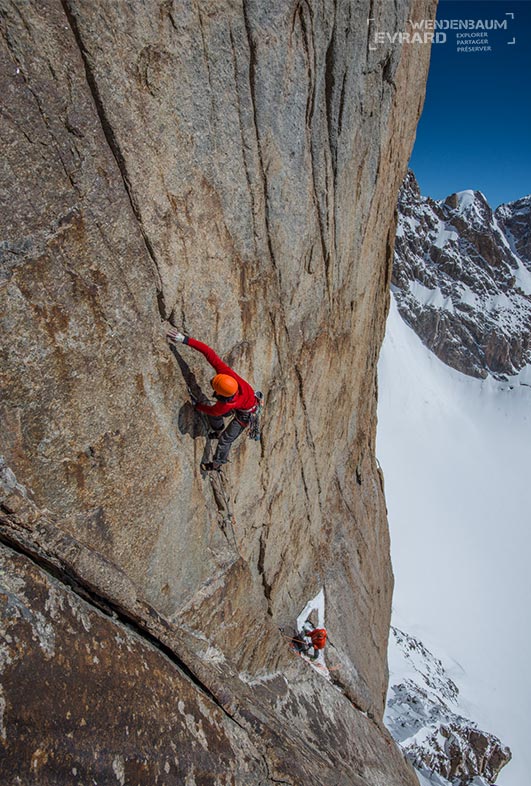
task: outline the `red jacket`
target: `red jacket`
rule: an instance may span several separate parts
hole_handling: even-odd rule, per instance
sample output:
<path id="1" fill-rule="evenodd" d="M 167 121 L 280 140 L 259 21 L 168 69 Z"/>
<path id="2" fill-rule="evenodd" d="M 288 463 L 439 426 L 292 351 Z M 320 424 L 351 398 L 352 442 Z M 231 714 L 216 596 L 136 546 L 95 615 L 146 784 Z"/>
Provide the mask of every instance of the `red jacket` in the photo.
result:
<path id="1" fill-rule="evenodd" d="M 312 642 L 314 649 L 319 650 L 324 649 L 326 644 L 327 634 L 326 630 L 323 628 L 316 628 L 307 634 L 310 638 Z"/>
<path id="2" fill-rule="evenodd" d="M 221 416 L 233 410 L 247 410 L 253 408 L 256 403 L 255 393 L 252 387 L 243 379 L 234 372 L 228 365 L 224 363 L 214 351 L 207 345 L 191 337 L 186 337 L 185 343 L 203 354 L 207 360 L 217 373 L 226 374 L 230 376 L 236 380 L 238 384 L 238 390 L 231 401 L 227 402 L 223 401 L 218 401 L 215 405 L 197 404 L 196 407 L 197 410 L 211 416 Z"/>

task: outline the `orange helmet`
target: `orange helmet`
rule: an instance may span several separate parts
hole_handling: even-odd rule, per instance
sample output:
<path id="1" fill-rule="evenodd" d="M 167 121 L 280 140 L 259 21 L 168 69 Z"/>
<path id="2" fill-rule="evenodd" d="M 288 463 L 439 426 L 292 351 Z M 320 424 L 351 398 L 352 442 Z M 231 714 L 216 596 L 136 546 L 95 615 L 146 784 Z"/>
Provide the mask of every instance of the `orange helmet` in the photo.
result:
<path id="1" fill-rule="evenodd" d="M 217 394 L 228 398 L 232 397 L 238 390 L 238 384 L 235 379 L 227 374 L 217 374 L 211 381 L 212 387 Z"/>

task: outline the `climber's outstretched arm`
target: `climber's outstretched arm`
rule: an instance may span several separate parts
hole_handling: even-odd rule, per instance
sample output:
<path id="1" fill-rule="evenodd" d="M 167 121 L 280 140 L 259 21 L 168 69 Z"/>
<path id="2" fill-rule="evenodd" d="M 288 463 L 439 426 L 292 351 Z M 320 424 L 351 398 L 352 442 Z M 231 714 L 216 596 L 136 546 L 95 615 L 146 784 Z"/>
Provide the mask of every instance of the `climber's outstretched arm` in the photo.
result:
<path id="1" fill-rule="evenodd" d="M 217 373 L 228 374 L 240 383 L 241 379 L 215 352 L 214 350 L 204 343 L 185 335 L 173 328 L 168 331 L 167 336 L 172 343 L 182 343 L 187 345 L 203 354 L 206 359 Z"/>
<path id="2" fill-rule="evenodd" d="M 221 359 L 215 352 L 214 350 L 204 343 L 197 340 L 191 337 L 186 337 L 184 342 L 192 348 L 200 352 L 207 360 L 217 373 L 229 374 L 231 376 L 236 376 L 232 369 L 225 363 Z"/>

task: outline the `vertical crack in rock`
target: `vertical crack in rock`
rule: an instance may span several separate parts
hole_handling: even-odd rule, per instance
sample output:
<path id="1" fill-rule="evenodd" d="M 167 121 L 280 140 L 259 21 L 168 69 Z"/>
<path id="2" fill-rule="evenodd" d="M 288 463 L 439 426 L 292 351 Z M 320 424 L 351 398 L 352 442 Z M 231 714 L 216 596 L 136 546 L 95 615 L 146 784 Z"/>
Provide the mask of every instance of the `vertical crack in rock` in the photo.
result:
<path id="1" fill-rule="evenodd" d="M 24 557 L 49 576 L 68 588 L 78 597 L 97 611 L 112 619 L 115 624 L 120 623 L 130 632 L 155 648 L 162 653 L 204 694 L 228 717 L 242 728 L 238 722 L 219 701 L 212 691 L 205 685 L 184 661 L 167 645 L 154 635 L 126 610 L 95 590 L 96 588 L 83 581 L 82 577 L 69 570 L 66 566 L 61 566 L 56 562 L 39 553 L 37 549 L 25 546 L 18 540 L 9 536 L 5 529 L 0 535 L 0 543 L 9 550 Z M 5 524 L 4 518 L 0 515 L 0 524 Z"/>
<path id="2" fill-rule="evenodd" d="M 279 296 L 282 304 L 282 276 L 280 268 L 278 267 L 273 248 L 269 217 L 269 193 L 267 177 L 264 165 L 261 141 L 258 124 L 257 111 L 256 88 L 256 48 L 253 38 L 246 2 L 246 0 L 242 0 L 242 5 L 243 15 L 249 54 L 249 85 L 253 122 L 255 130 L 257 148 L 261 179 L 263 188 L 264 204 L 264 216 L 266 236 L 268 249 L 271 261 L 278 277 L 279 285 Z"/>
<path id="3" fill-rule="evenodd" d="M 341 53 L 348 50 L 348 41 L 351 19 L 351 5 L 348 6 L 349 18 L 349 24 L 345 27 L 339 22 L 337 0 L 334 0 L 333 15 L 330 38 L 326 52 L 324 73 L 325 81 L 325 107 L 328 135 L 328 149 L 324 148 L 325 157 L 330 157 L 330 174 L 328 164 L 325 168 L 326 186 L 325 192 L 327 228 L 328 232 L 328 251 L 327 280 L 332 248 L 334 264 L 338 265 L 337 233 L 336 228 L 340 219 L 337 214 L 336 192 L 338 185 L 338 166 L 339 142 L 342 131 L 346 92 L 348 66 Z M 329 285 L 333 287 L 333 279 Z"/>
<path id="4" fill-rule="evenodd" d="M 282 299 L 282 274 L 275 257 L 269 220 L 268 196 L 268 183 L 264 163 L 257 114 L 256 78 L 256 66 L 257 62 L 256 49 L 246 3 L 243 1 L 243 14 L 249 53 L 249 86 L 261 179 L 263 188 L 265 229 L 269 254 L 274 268 L 278 275 L 280 309 L 286 334 L 286 346 L 289 353 L 290 339 Z M 314 189 L 314 198 L 319 226 L 324 260 L 326 266 L 328 257 L 321 214 L 318 201 L 314 154 L 311 142 L 311 127 L 315 97 L 315 86 L 313 78 L 309 45 L 306 28 L 302 20 L 302 9 L 299 7 L 299 15 L 303 29 L 303 38 L 309 66 L 308 66 L 311 94 L 307 111 L 307 129 L 310 135 L 311 164 Z M 267 530 L 265 527 L 260 536 L 259 554 L 257 567 L 261 577 L 269 613 L 271 596 L 274 579 L 269 581 L 266 576 L 265 559 L 267 547 Z M 311 499 L 305 474 L 304 461 L 301 452 L 298 433 L 296 440 L 306 504 L 306 514 L 309 525 L 311 525 Z M 275 321 L 272 316 L 273 332 L 279 360 L 282 356 L 276 336 Z M 302 395 L 302 379 L 299 378 L 299 389 L 301 393 L 301 404 L 307 422 L 307 414 Z M 290 358 L 292 368 L 297 369 L 294 360 Z M 328 268 L 326 268 L 326 280 L 328 289 Z M 308 423 L 305 429 L 308 433 Z M 315 457 L 315 447 L 313 453 Z"/>
<path id="5" fill-rule="evenodd" d="M 307 9 L 310 20 L 310 28 L 313 28 L 312 15 L 311 7 L 306 2 L 299 4 L 298 12 L 298 16 L 301 28 L 303 42 L 308 64 L 308 81 L 309 87 L 306 111 L 306 127 L 311 130 L 313 117 L 315 106 L 315 96 L 316 92 L 315 75 L 316 64 L 315 59 L 315 50 L 311 45 L 313 42 L 304 15 L 303 7 Z"/>
<path id="6" fill-rule="evenodd" d="M 238 121 L 242 146 L 242 156 L 244 165 L 244 169 L 251 205 L 255 253 L 258 257 L 258 251 L 257 240 L 258 236 L 256 222 L 256 201 L 250 177 L 249 164 L 247 156 L 247 144 L 245 138 L 244 127 L 242 117 L 242 108 L 241 104 L 238 71 L 238 63 L 236 50 L 233 31 L 229 26 L 229 33 L 231 45 L 236 100 L 237 104 Z"/>
<path id="7" fill-rule="evenodd" d="M 365 59 L 368 66 L 370 62 L 370 46 L 372 38 L 373 26 L 372 22 L 374 21 L 374 8 L 375 0 L 370 0 L 366 26 L 367 30 L 366 52 Z"/>
<path id="8" fill-rule="evenodd" d="M 268 532 L 268 528 L 264 527 L 261 532 L 259 544 L 259 554 L 257 564 L 257 568 L 261 578 L 265 597 L 267 601 L 267 611 L 270 616 L 272 616 L 271 602 L 272 586 L 272 582 L 269 583 L 266 576 L 265 559 Z"/>
<path id="9" fill-rule="evenodd" d="M 315 109 L 316 93 L 316 85 L 315 74 L 317 65 L 316 60 L 315 48 L 313 44 L 313 22 L 312 9 L 307 1 L 298 6 L 298 16 L 301 28 L 302 38 L 307 61 L 308 79 L 308 96 L 306 114 L 306 128 L 308 133 L 311 163 L 311 169 L 313 188 L 313 197 L 318 225 L 321 249 L 325 271 L 325 280 L 329 304 L 331 304 L 331 284 L 329 275 L 330 259 L 329 244 L 327 240 L 319 195 L 319 186 L 316 173 L 319 165 L 315 160 L 313 129 L 313 121 Z M 328 174 L 327 167 L 325 167 L 325 175 L 327 182 L 327 187 L 324 192 L 327 205 L 327 227 L 329 227 L 328 194 Z M 307 9 L 309 18 L 309 26 L 306 21 L 303 6 Z"/>
<path id="10" fill-rule="evenodd" d="M 332 156 L 334 179 L 337 173 L 337 137 L 339 132 L 333 122 L 334 93 L 335 83 L 334 69 L 336 57 L 335 56 L 336 25 L 337 21 L 337 5 L 336 0 L 334 0 L 334 18 L 330 40 L 326 51 L 325 60 L 325 101 L 329 143 Z"/>
<path id="11" fill-rule="evenodd" d="M 80 53 L 84 66 L 87 83 L 91 93 L 104 135 L 118 167 L 132 210 L 137 222 L 148 254 L 154 264 L 157 276 L 157 301 L 160 315 L 162 320 L 167 319 L 168 315 L 165 304 L 162 278 L 155 251 L 144 227 L 140 209 L 133 191 L 127 169 L 126 162 L 107 114 L 100 94 L 95 76 L 92 70 L 88 54 L 79 30 L 75 16 L 67 0 L 61 0 L 64 12 Z"/>
<path id="12" fill-rule="evenodd" d="M 319 193 L 323 190 L 318 181 L 319 162 L 316 158 L 315 142 L 313 130 L 317 97 L 316 71 L 317 67 L 316 54 L 313 38 L 313 11 L 308 1 L 299 4 L 294 13 L 293 26 L 299 21 L 307 66 L 308 80 L 308 94 L 306 112 L 306 127 L 310 157 L 311 176 L 313 185 L 312 199 L 314 203 L 324 268 L 326 289 L 330 309 L 332 299 L 330 273 L 331 254 L 328 241 L 331 233 L 329 199 L 334 190 L 335 180 L 334 155 L 337 156 L 337 146 L 333 152 L 332 131 L 333 116 L 326 110 L 329 149 L 325 150 L 325 170 L 326 186 L 324 190 L 326 205 L 326 219 L 320 204 Z M 249 87 L 259 164 L 264 196 L 264 213 L 267 244 L 272 263 L 277 273 L 282 294 L 282 280 L 281 271 L 276 261 L 269 218 L 268 194 L 268 183 L 258 122 L 258 101 L 256 92 L 257 76 L 257 52 L 247 5 L 243 2 L 243 14 L 249 53 Z M 302 375 L 293 357 L 289 359 L 296 376 L 305 424 L 305 436 L 297 431 L 296 440 L 308 525 L 312 525 L 312 501 L 301 448 L 303 441 L 308 444 L 312 456 L 318 492 L 317 500 L 321 516 L 323 516 L 321 482 L 315 446 L 309 421 L 309 416 L 304 396 Z M 266 577 L 265 556 L 267 549 L 267 529 L 261 535 L 259 548 L 258 569 L 261 576 L 268 608 L 274 580 Z M 332 26 L 331 40 L 327 52 L 327 62 L 329 85 L 332 90 L 330 80 L 336 60 L 336 54 L 333 43 L 337 9 L 334 3 L 334 22 Z M 291 343 L 281 295 L 280 308 L 285 328 L 286 346 L 289 355 Z M 231 30 L 231 43 L 235 68 L 237 63 L 233 35 Z M 341 114 L 343 109 L 346 73 L 342 83 Z M 251 195 L 252 189 L 246 165 L 246 175 Z M 275 338 L 279 359 L 282 356 Z M 332 112 L 332 96 L 330 95 L 330 112 Z M 273 330 L 276 335 L 273 319 Z M 325 104 L 327 99 L 325 91 Z"/>

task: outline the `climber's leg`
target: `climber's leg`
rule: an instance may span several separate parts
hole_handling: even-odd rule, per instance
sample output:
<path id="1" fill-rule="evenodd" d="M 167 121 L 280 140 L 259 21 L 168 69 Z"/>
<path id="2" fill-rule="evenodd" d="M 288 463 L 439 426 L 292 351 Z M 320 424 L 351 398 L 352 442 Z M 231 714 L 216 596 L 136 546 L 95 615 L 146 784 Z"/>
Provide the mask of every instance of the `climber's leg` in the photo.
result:
<path id="1" fill-rule="evenodd" d="M 220 436 L 215 454 L 213 460 L 213 464 L 219 466 L 226 463 L 229 451 L 232 444 L 244 430 L 246 427 L 235 418 L 233 419 Z"/>
<path id="2" fill-rule="evenodd" d="M 223 417 L 219 416 L 208 416 L 209 425 L 211 430 L 208 435 L 212 439 L 217 439 L 223 430 L 225 425 Z"/>

